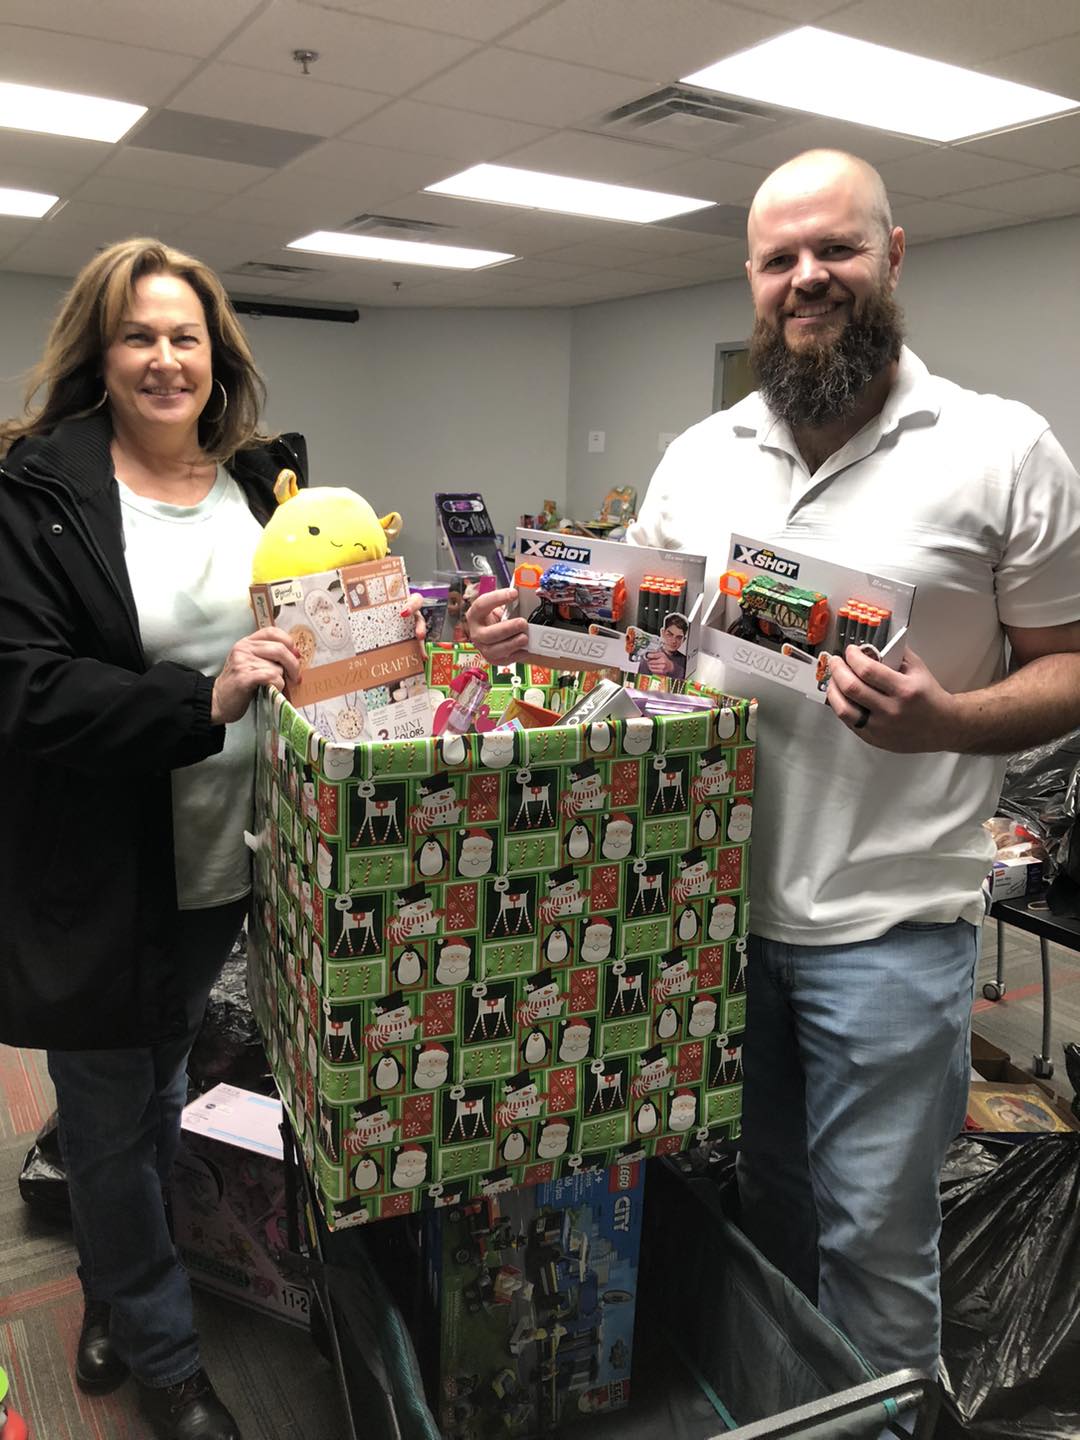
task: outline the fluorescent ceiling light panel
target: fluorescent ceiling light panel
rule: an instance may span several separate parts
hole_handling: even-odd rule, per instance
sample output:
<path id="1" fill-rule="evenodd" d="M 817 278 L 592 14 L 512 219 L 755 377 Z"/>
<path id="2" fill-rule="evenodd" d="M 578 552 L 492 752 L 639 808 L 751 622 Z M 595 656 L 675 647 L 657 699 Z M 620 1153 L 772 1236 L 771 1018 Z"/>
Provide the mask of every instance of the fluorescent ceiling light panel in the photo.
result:
<path id="1" fill-rule="evenodd" d="M 939 142 L 947 142 L 1021 125 L 1080 107 L 1079 101 L 813 27 L 801 27 L 682 78 L 685 82 L 726 94 Z"/>
<path id="2" fill-rule="evenodd" d="M 42 217 L 57 204 L 59 197 L 55 195 L 18 189 L 0 187 L 0 215 L 36 218 Z"/>
<path id="3" fill-rule="evenodd" d="M 710 207 L 716 202 L 492 164 L 480 164 L 426 188 L 427 192 L 492 203 L 634 223 L 648 223 Z"/>
<path id="4" fill-rule="evenodd" d="M 0 128 L 20 130 L 115 143 L 120 140 L 147 111 L 147 107 L 114 100 L 12 83 L 0 83 Z"/>
<path id="5" fill-rule="evenodd" d="M 518 258 L 510 253 L 350 234 L 345 232 L 317 231 L 289 243 L 285 248 L 363 260 L 427 266 L 460 270 L 475 270 L 503 263 Z"/>

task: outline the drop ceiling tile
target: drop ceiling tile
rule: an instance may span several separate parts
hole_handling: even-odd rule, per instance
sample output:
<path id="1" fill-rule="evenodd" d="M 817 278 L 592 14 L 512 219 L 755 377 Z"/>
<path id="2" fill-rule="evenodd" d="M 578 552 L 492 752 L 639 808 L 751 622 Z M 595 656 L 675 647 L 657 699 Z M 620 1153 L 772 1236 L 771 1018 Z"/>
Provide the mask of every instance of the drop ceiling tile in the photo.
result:
<path id="1" fill-rule="evenodd" d="M 509 152 L 501 157 L 501 164 L 613 183 L 644 184 L 640 177 L 681 160 L 684 156 L 670 148 L 627 139 L 604 136 L 582 131 L 564 130 Z"/>
<path id="2" fill-rule="evenodd" d="M 713 201 L 717 203 L 742 205 L 749 202 L 768 173 L 766 168 L 707 157 L 679 157 L 675 162 L 650 174 L 647 178 L 650 187 L 674 193 Z"/>
<path id="3" fill-rule="evenodd" d="M 124 145 L 101 167 L 101 175 L 127 180 L 174 184 L 193 189 L 206 189 L 225 195 L 235 195 L 273 173 L 265 168 L 199 157 L 147 150 Z"/>
<path id="4" fill-rule="evenodd" d="M 716 153 L 724 159 L 744 164 L 759 165 L 770 170 L 805 150 L 813 148 L 833 148 L 849 151 L 876 165 L 885 161 L 915 154 L 930 148 L 923 142 L 862 126 L 792 113 L 791 123 L 780 123 L 739 139 L 740 131 L 736 130 L 731 143 L 718 144 Z"/>
<path id="5" fill-rule="evenodd" d="M 648 262 L 655 257 L 647 250 L 601 240 L 580 242 L 562 247 L 557 247 L 544 252 L 544 259 L 568 263 L 580 263 L 587 267 L 613 267 L 633 269 L 641 262 Z"/>
<path id="6" fill-rule="evenodd" d="M 294 236 L 295 221 L 285 220 L 279 227 L 245 224 L 230 220 L 217 213 L 184 222 L 177 230 L 181 246 L 219 270 L 240 264 L 281 248 Z M 318 257 L 298 257 L 282 262 L 318 265 Z"/>
<path id="7" fill-rule="evenodd" d="M 505 267 L 508 272 L 512 270 L 514 277 L 520 285 L 539 281 L 572 279 L 580 276 L 590 268 L 582 264 L 555 260 L 546 257 L 542 259 L 524 258 L 515 261 Z"/>
<path id="8" fill-rule="evenodd" d="M 965 147 L 932 150 L 924 154 L 880 165 L 880 172 L 888 190 L 906 193 L 914 197 L 934 199 L 1002 181 L 1031 177 L 1031 168 L 1010 162 L 979 155 Z"/>
<path id="9" fill-rule="evenodd" d="M 55 194 L 61 198 L 69 198 L 84 182 L 82 176 L 60 171 L 46 171 L 34 166 L 11 163 L 0 159 L 0 187 L 26 190 L 41 193 Z"/>
<path id="10" fill-rule="evenodd" d="M 529 213 L 521 208 L 469 201 L 441 195 L 402 191 L 387 200 L 382 212 L 389 215 L 452 227 L 464 234 L 482 234 L 492 226 L 504 226 Z"/>
<path id="11" fill-rule="evenodd" d="M 548 4 L 551 0 L 470 0 L 466 3 L 450 3 L 446 0 L 332 0 L 331 8 L 396 22 L 402 25 L 431 29 L 481 41 L 488 41 L 515 27 Z M 313 4 L 324 0 L 312 0 Z"/>
<path id="12" fill-rule="evenodd" d="M 262 124 L 252 124 L 192 113 L 166 107 L 152 113 L 138 128 L 128 143 L 131 148 L 152 150 L 277 170 L 313 149 L 319 142 L 319 137 L 307 132 L 296 132 Z"/>
<path id="13" fill-rule="evenodd" d="M 635 233 L 634 248 L 641 248 L 636 234 L 642 227 L 545 212 L 529 211 L 514 207 L 503 207 L 505 216 L 501 223 L 484 227 L 482 233 L 485 246 L 518 254 L 533 254 L 582 241 L 612 240 L 625 244 L 627 233 Z"/>
<path id="14" fill-rule="evenodd" d="M 5 256 L 16 249 L 30 238 L 32 228 L 39 224 L 35 219 L 0 216 L 0 263 Z"/>
<path id="15" fill-rule="evenodd" d="M 152 236 L 169 244 L 177 243 L 177 231 L 183 218 L 160 210 L 121 208 L 88 204 L 73 201 L 49 220 L 36 223 L 32 237 L 5 263 L 5 267 L 32 271 L 35 254 L 41 263 L 42 273 L 74 273 L 91 258 L 98 247 L 136 235 Z"/>
<path id="16" fill-rule="evenodd" d="M 1019 3 L 1015 0 L 948 0 L 907 0 L 900 6 L 893 0 L 857 0 L 826 21 L 823 27 L 862 39 L 967 67 L 991 57 L 1074 33 L 1080 28 L 1075 0 L 1039 0 L 1035 3 Z"/>
<path id="17" fill-rule="evenodd" d="M 323 83 L 312 77 L 264 73 L 256 76 L 246 67 L 216 63 L 208 65 L 170 101 L 171 108 L 237 122 L 263 125 L 272 119 L 274 126 L 325 136 L 335 135 L 387 103 L 387 95 Z"/>
<path id="18" fill-rule="evenodd" d="M 1057 215 L 1080 213 L 1080 177 L 1058 172 L 1004 183 L 965 192 L 962 203 L 982 206 L 1028 220 Z"/>
<path id="19" fill-rule="evenodd" d="M 894 221 L 903 228 L 909 245 L 932 239 L 974 233 L 982 230 L 1000 228 L 1015 223 L 1015 218 L 1002 210 L 997 211 L 938 200 L 927 200 L 898 205 L 894 205 Z"/>
<path id="20" fill-rule="evenodd" d="M 397 149 L 446 156 L 465 166 L 486 161 L 552 133 L 546 128 L 403 99 L 388 104 L 376 114 L 343 132 L 339 138 L 351 142 L 385 146 Z"/>
<path id="21" fill-rule="evenodd" d="M 190 73 L 197 63 L 193 58 L 147 49 L 89 39 L 85 37 L 3 24 L 0 28 L 0 79 L 153 106 L 161 103 Z"/>
<path id="22" fill-rule="evenodd" d="M 288 276 L 270 280 L 261 280 L 252 276 L 234 274 L 226 271 L 218 271 L 220 276 L 230 297 L 234 300 L 251 300 L 276 298 L 284 303 L 295 296 L 296 287 L 288 282 Z"/>
<path id="23" fill-rule="evenodd" d="M 10 23 L 48 31 L 193 56 L 209 56 L 245 18 L 257 10 L 263 0 L 184 0 L 183 5 L 155 4 L 132 4 L 130 0 L 4 0 L 4 19 Z"/>
<path id="24" fill-rule="evenodd" d="M 115 147 L 108 143 L 59 137 L 0 129 L 0 177 L 16 169 L 24 169 L 39 173 L 42 179 L 52 174 L 78 178 L 86 178 L 115 153 Z M 0 183 L 14 183 L 0 178 Z"/>
<path id="25" fill-rule="evenodd" d="M 124 180 L 100 175 L 87 180 L 80 186 L 75 198 L 80 202 L 134 209 L 152 209 L 175 215 L 203 215 L 220 203 L 220 195 L 212 191 L 190 189 L 163 183 Z"/>
<path id="26" fill-rule="evenodd" d="M 469 54 L 475 47 L 472 41 L 430 31 L 409 29 L 378 20 L 287 0 L 281 0 L 263 12 L 217 56 L 219 60 L 295 77 L 300 73 L 291 53 L 299 47 L 316 50 L 320 58 L 311 66 L 319 81 L 379 93 L 398 94 L 418 84 Z"/>
<path id="27" fill-rule="evenodd" d="M 418 89 L 412 99 L 545 126 L 573 126 L 586 118 L 629 101 L 641 94 L 641 80 L 618 76 L 581 66 L 492 47 L 461 62 L 448 72 Z"/>
<path id="28" fill-rule="evenodd" d="M 1073 114 L 999 134 L 975 139 L 958 148 L 969 149 L 973 152 L 1050 170 L 1064 170 L 1080 163 L 1080 114 Z"/>
<path id="29" fill-rule="evenodd" d="M 275 177 L 277 184 L 273 193 L 247 193 L 224 200 L 213 213 L 214 217 L 234 223 L 247 224 L 277 229 L 287 224 L 289 240 L 318 229 L 332 229 L 359 212 L 363 207 L 354 196 L 351 208 L 350 197 L 328 181 L 309 178 L 306 182 L 297 181 L 288 190 L 281 186 L 281 177 Z"/>
<path id="30" fill-rule="evenodd" d="M 818 23 L 826 16 L 836 12 L 842 12 L 851 0 L 739 0 L 740 7 L 765 14 L 778 16 L 801 25 Z"/>
<path id="31" fill-rule="evenodd" d="M 682 279 L 688 283 L 699 283 L 709 280 L 744 273 L 746 246 L 737 242 L 718 242 L 708 250 L 688 255 L 672 255 L 650 259 L 628 267 L 636 272 L 665 278 Z"/>
<path id="32" fill-rule="evenodd" d="M 343 186 L 373 189 L 386 196 L 412 191 L 445 178 L 447 171 L 446 158 L 335 140 L 325 140 L 279 174 L 283 176 L 311 176 L 338 182 Z"/>
<path id="33" fill-rule="evenodd" d="M 1080 102 L 1080 33 L 1048 43 L 1029 47 L 993 59 L 978 67 L 983 71 Z M 1080 7 L 1076 7 L 1077 21 L 1080 29 Z"/>
<path id="34" fill-rule="evenodd" d="M 576 0 L 565 0 L 501 41 L 505 47 L 640 78 L 651 83 L 666 83 L 790 28 L 782 20 L 726 5 L 716 0 L 632 0 L 591 0 L 587 6 Z"/>

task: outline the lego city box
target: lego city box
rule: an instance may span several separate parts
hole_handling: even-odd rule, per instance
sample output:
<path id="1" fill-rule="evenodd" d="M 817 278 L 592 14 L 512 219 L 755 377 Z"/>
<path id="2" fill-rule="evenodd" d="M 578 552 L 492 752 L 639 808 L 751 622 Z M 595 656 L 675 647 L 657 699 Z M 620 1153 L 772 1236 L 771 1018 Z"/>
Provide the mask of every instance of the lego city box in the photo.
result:
<path id="1" fill-rule="evenodd" d="M 429 1227 L 433 1303 L 439 1322 L 439 1366 L 434 1403 L 444 1436 L 468 1435 L 480 1440 L 509 1436 L 532 1440 L 597 1414 L 621 1409 L 629 1403 L 644 1189 L 644 1164 L 635 1161 L 605 1169 L 591 1168 L 531 1189 L 504 1190 L 438 1211 Z"/>
<path id="2" fill-rule="evenodd" d="M 280 1123 L 282 1114 L 281 1101 L 221 1083 L 186 1106 L 182 1116 L 181 1141 L 172 1176 L 172 1208 L 175 1240 L 180 1257 L 195 1284 L 303 1327 L 309 1324 L 309 1290 L 281 1268 L 280 1257 L 287 1252 L 285 1181 Z"/>
<path id="3" fill-rule="evenodd" d="M 414 616 L 401 614 L 410 592 L 402 557 L 387 555 L 379 559 L 344 566 L 338 569 L 251 585 L 251 606 L 258 627 L 274 625 L 288 632 L 299 654 L 302 670 L 298 681 L 286 683 L 285 694 L 292 705 L 329 741 L 396 739 L 425 734 L 430 730 L 432 708 L 426 682 L 426 659 L 424 647 L 416 640 Z"/>
<path id="4" fill-rule="evenodd" d="M 643 675 L 680 681 L 693 674 L 697 658 L 706 562 L 703 556 L 520 528 L 516 531 L 514 584 L 518 591 L 517 612 L 529 622 L 529 651 L 557 666 L 561 659 Z"/>
<path id="5" fill-rule="evenodd" d="M 724 571 L 705 609 L 701 630 L 701 649 L 735 670 L 797 690 L 808 698 L 823 704 L 830 679 L 829 659 L 855 643 L 893 669 L 898 669 L 906 651 L 906 638 L 916 587 L 905 582 L 811 557 L 789 548 L 772 546 L 745 536 L 733 535 Z"/>
<path id="6" fill-rule="evenodd" d="M 739 1118 L 756 706 L 720 695 L 707 710 L 551 727 L 356 745 L 329 742 L 279 695 L 259 699 L 255 894 L 250 935 L 252 1000 L 272 1064 L 331 1228 L 485 1194 L 491 1186 L 548 1183 L 580 1168 L 681 1149 L 703 1133 L 736 1133 Z M 491 675 L 493 712 L 511 696 L 570 699 L 540 667 L 519 666 Z M 479 657 L 459 647 L 429 652 L 429 680 L 436 688 Z"/>

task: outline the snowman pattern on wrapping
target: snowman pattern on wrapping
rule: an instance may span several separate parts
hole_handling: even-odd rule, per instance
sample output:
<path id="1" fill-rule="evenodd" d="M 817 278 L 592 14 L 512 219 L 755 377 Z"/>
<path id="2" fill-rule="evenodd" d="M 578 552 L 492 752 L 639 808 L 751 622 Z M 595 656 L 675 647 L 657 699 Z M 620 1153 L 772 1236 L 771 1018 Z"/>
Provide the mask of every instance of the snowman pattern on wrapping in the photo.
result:
<path id="1" fill-rule="evenodd" d="M 254 938 L 268 958 L 255 985 L 256 1012 L 298 1136 L 318 1158 L 317 1193 L 331 1226 L 363 1223 L 433 1204 L 428 1188 L 473 1197 L 507 1184 L 523 1184 L 637 1154 L 671 1153 L 694 1143 L 697 1133 L 737 1131 L 745 996 L 747 842 L 752 802 L 753 750 L 745 701 L 669 734 L 662 718 L 641 727 L 599 722 L 576 739 L 555 731 L 464 737 L 453 751 L 429 741 L 349 748 L 321 741 L 282 703 L 261 701 Z M 513 691 L 491 691 L 493 714 Z M 452 665 L 469 664 L 471 654 L 454 651 Z"/>

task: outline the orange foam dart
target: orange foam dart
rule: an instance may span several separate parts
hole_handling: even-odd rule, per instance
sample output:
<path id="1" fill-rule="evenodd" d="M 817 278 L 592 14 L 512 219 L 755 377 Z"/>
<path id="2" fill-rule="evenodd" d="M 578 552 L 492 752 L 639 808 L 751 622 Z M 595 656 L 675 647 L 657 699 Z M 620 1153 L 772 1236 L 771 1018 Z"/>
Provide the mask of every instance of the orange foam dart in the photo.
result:
<path id="1" fill-rule="evenodd" d="M 719 578 L 718 587 L 721 593 L 738 599 L 749 579 L 748 575 L 744 572 L 730 570 L 723 573 Z"/>
<path id="2" fill-rule="evenodd" d="M 545 571 L 544 567 L 529 563 L 522 563 L 517 566 L 514 573 L 514 583 L 516 587 L 523 589 L 534 589 L 539 588 L 540 581 Z"/>

